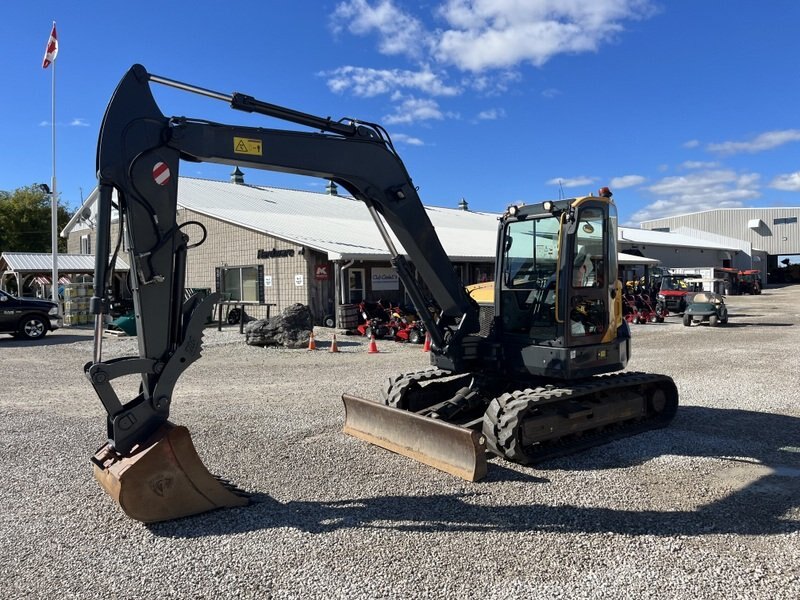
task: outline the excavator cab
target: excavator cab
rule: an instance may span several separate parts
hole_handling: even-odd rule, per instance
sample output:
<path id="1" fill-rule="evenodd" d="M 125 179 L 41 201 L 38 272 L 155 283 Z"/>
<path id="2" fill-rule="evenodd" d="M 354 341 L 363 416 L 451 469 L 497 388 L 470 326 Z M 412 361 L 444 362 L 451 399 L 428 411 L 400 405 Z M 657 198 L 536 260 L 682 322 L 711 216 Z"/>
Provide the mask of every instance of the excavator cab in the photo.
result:
<path id="1" fill-rule="evenodd" d="M 590 197 L 556 202 L 549 201 L 538 205 L 510 207 L 501 219 L 498 247 L 502 249 L 497 266 L 495 308 L 507 367 L 517 374 L 567 379 L 620 370 L 626 366 L 629 349 L 629 333 L 623 325 L 617 278 L 616 243 L 616 208 L 609 198 Z"/>

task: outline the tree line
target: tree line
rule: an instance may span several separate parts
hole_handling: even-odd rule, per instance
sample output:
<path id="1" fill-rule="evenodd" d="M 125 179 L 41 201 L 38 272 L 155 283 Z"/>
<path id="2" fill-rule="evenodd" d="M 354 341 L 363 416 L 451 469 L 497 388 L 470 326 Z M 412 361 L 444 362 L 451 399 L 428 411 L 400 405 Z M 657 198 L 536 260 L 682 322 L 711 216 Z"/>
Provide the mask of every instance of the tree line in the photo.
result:
<path id="1" fill-rule="evenodd" d="M 51 236 L 51 204 L 50 195 L 46 193 L 36 184 L 10 191 L 0 190 L 0 252 L 52 253 Z M 58 206 L 57 218 L 58 224 L 58 234 L 66 226 L 73 214 L 63 206 Z M 58 241 L 58 252 L 64 254 L 67 250 L 67 241 L 59 236 Z"/>

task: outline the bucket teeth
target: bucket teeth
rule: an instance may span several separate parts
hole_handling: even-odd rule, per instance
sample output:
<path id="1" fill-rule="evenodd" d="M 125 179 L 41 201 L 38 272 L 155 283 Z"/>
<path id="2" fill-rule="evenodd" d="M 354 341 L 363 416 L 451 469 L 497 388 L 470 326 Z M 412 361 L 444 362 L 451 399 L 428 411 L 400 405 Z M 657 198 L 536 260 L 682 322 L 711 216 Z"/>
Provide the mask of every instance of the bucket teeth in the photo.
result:
<path id="1" fill-rule="evenodd" d="M 221 476 L 217 475 L 212 475 L 224 488 L 241 497 L 250 498 L 253 494 L 244 490 L 240 488 L 235 484 L 229 480 Z"/>

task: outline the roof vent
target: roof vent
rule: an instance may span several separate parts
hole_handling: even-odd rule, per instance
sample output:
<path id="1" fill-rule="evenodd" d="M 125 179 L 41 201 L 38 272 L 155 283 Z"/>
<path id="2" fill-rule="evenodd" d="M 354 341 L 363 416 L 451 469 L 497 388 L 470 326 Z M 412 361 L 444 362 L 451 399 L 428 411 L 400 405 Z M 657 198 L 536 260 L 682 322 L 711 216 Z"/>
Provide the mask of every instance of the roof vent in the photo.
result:
<path id="1" fill-rule="evenodd" d="M 467 201 L 462 197 L 458 205 L 458 208 L 463 211 L 467 211 L 469 210 Z"/>
<path id="2" fill-rule="evenodd" d="M 244 175 L 242 171 L 236 166 L 230 177 L 231 182 L 235 184 L 244 184 Z"/>
<path id="3" fill-rule="evenodd" d="M 329 181 L 326 187 L 326 193 L 330 195 L 337 196 L 338 196 L 338 188 L 336 184 L 332 181 Z"/>

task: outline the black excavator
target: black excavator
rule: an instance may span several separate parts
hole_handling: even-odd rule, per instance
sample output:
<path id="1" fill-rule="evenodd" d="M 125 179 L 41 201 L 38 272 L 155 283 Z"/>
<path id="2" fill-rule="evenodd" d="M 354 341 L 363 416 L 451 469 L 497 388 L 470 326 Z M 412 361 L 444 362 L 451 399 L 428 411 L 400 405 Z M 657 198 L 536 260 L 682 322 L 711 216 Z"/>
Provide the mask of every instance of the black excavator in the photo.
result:
<path id="1" fill-rule="evenodd" d="M 184 297 L 187 250 L 203 243 L 207 234 L 201 222 L 177 222 L 178 173 L 180 161 L 222 163 L 317 177 L 333 181 L 364 202 L 391 255 L 391 262 L 431 336 L 431 368 L 391 378 L 375 402 L 344 394 L 345 432 L 464 478 L 475 481 L 486 475 L 488 452 L 518 463 L 532 463 L 668 424 L 677 410 L 678 396 L 674 381 L 663 375 L 623 372 L 630 356 L 630 332 L 622 317 L 621 284 L 617 280 L 617 217 L 610 191 L 605 187 L 595 196 L 509 207 L 499 220 L 495 281 L 467 290 L 455 273 L 412 182 L 386 131 L 379 125 L 347 118 L 336 121 L 273 105 L 239 93 L 228 95 L 148 73 L 136 64 L 122 78 L 105 112 L 97 152 L 98 196 L 95 280 L 90 309 L 95 316 L 94 357 L 83 369 L 107 412 L 108 441 L 92 457 L 96 479 L 130 517 L 146 522 L 163 521 L 228 506 L 246 506 L 249 496 L 227 480 L 210 475 L 198 457 L 187 429 L 169 422 L 171 395 L 181 373 L 200 357 L 204 325 L 220 295 Z M 130 279 L 138 336 L 138 356 L 102 360 L 102 345 L 110 272 L 124 238 L 131 266 Z M 152 96 L 151 82 L 225 101 L 233 108 L 283 120 L 315 131 L 233 126 L 184 117 L 164 117 Z M 123 403 L 111 383 L 128 374 L 141 376 L 138 396 Z M 438 306 L 435 314 L 428 310 L 429 297 L 422 291 L 417 274 Z M 404 252 L 399 252 L 388 230 L 393 231 Z"/>

